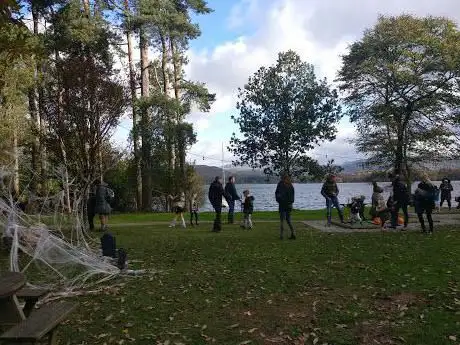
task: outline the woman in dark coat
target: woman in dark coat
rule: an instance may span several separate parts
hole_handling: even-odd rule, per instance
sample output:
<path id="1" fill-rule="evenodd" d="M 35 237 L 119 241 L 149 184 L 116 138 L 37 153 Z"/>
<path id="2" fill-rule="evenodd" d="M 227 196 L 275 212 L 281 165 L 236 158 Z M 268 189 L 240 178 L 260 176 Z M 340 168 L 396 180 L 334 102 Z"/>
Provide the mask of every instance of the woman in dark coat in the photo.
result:
<path id="1" fill-rule="evenodd" d="M 292 225 L 291 220 L 291 214 L 295 197 L 295 192 L 290 178 L 288 174 L 283 174 L 281 179 L 277 186 L 275 194 L 276 200 L 279 204 L 280 222 L 280 239 L 283 239 L 284 227 L 284 220 L 286 220 L 291 232 L 289 239 L 296 239 L 295 231 Z"/>
<path id="2" fill-rule="evenodd" d="M 110 201 L 113 199 L 114 195 L 113 191 L 109 188 L 105 182 L 101 182 L 101 183 L 97 185 L 95 195 L 95 213 L 99 215 L 100 220 L 101 224 L 101 231 L 105 231 L 107 227 L 108 217 L 110 215 L 111 211 Z"/>
<path id="3" fill-rule="evenodd" d="M 435 187 L 427 177 L 424 177 L 418 186 L 414 194 L 415 211 L 416 211 L 423 233 L 427 233 L 423 215 L 425 212 L 429 225 L 429 234 L 433 233 L 433 224 L 432 213 L 435 206 L 434 200 L 435 196 Z"/>

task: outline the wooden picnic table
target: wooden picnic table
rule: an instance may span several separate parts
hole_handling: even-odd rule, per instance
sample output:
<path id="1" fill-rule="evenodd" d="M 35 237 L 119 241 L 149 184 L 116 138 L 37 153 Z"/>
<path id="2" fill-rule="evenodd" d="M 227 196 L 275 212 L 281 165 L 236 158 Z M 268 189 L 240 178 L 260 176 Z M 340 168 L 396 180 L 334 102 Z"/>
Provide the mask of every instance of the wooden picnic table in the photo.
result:
<path id="1" fill-rule="evenodd" d="M 53 345 L 57 344 L 56 329 L 76 307 L 76 303 L 66 302 L 61 303 L 57 302 L 48 304 L 37 310 L 32 311 L 37 300 L 42 296 L 47 293 L 47 289 L 37 289 L 23 288 L 26 283 L 26 278 L 23 273 L 10 272 L 0 273 L 0 328 L 4 328 L 6 332 L 0 335 L 0 342 L 5 341 L 9 344 L 23 343 L 34 344 L 41 342 L 43 338 L 48 337 L 48 344 Z M 18 301 L 18 297 L 25 299 L 26 303 L 25 312 L 20 308 Z"/>
<path id="2" fill-rule="evenodd" d="M 2 311 L 0 314 L 0 326 L 2 327 L 14 325 L 26 319 L 22 309 L 20 307 L 16 294 L 26 283 L 26 278 L 24 274 L 16 272 L 5 272 L 0 274 L 0 310 Z"/>

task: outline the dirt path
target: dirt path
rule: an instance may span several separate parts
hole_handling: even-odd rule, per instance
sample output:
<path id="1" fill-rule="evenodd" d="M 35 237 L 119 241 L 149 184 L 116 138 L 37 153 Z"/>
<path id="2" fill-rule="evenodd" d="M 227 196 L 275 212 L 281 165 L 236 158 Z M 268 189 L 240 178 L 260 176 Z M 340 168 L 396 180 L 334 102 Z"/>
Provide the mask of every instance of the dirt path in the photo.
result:
<path id="1" fill-rule="evenodd" d="M 372 232 L 377 232 L 381 229 L 369 226 L 369 228 L 346 228 L 334 225 L 327 226 L 326 221 L 318 220 L 308 220 L 301 222 L 305 225 L 320 231 L 328 233 L 339 233 Z M 440 226 L 453 225 L 460 225 L 460 214 L 451 213 L 453 214 L 433 214 L 434 225 L 434 229 L 436 232 L 436 228 Z M 410 221 L 408 225 L 407 231 L 420 231 L 421 229 L 416 214 L 410 214 Z M 397 232 L 401 231 L 402 227 L 398 227 L 397 229 L 385 229 L 385 231 L 392 232 L 398 231 Z M 425 220 L 426 224 L 428 222 Z"/>

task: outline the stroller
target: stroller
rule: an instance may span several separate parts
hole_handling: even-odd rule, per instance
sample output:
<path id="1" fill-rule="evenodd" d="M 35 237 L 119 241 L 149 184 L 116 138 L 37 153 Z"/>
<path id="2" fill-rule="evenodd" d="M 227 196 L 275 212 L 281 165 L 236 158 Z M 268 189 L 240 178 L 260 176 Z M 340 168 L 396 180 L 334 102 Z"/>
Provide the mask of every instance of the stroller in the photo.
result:
<path id="1" fill-rule="evenodd" d="M 364 213 L 365 206 L 364 204 L 365 196 L 361 195 L 362 196 L 358 196 L 352 197 L 351 202 L 349 205 L 351 215 L 350 218 L 350 223 L 356 223 L 358 222 L 362 224 L 362 221 L 365 220 Z"/>

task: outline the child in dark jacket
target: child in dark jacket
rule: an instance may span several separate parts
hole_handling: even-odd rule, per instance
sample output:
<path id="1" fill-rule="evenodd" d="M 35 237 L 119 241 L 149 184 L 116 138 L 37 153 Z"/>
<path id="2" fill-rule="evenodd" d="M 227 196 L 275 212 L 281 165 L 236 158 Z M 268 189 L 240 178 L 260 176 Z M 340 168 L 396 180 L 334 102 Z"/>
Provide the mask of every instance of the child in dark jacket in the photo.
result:
<path id="1" fill-rule="evenodd" d="M 252 221 L 252 215 L 254 208 L 254 197 L 250 195 L 250 191 L 246 189 L 243 193 L 243 199 L 244 197 L 243 206 L 244 221 L 242 227 L 246 229 L 247 230 L 252 229 L 253 226 Z"/>

